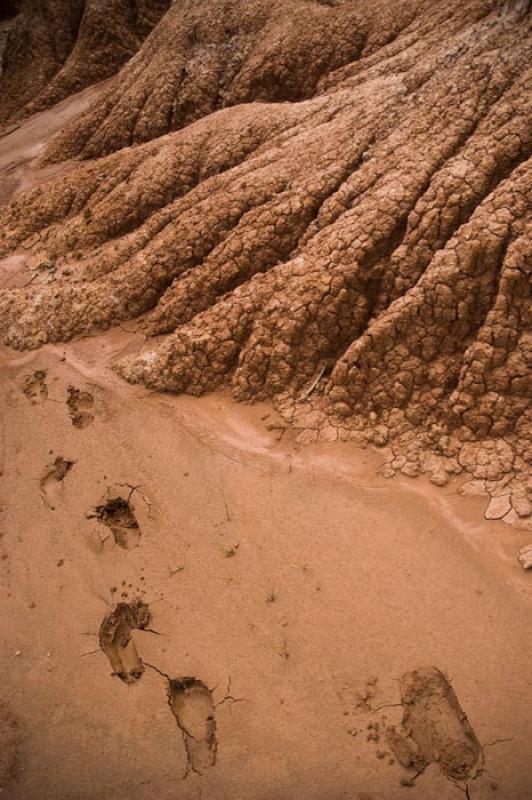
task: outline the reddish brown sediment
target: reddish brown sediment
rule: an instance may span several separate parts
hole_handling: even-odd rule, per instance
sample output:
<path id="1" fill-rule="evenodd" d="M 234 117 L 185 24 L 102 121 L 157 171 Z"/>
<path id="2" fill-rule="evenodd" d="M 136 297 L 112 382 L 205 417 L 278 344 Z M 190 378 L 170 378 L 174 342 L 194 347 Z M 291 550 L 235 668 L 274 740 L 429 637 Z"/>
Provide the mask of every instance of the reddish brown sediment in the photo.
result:
<path id="1" fill-rule="evenodd" d="M 51 106 L 72 94 L 115 74 L 138 49 L 144 39 L 168 8 L 171 0 L 112 0 L 103 4 L 100 0 L 19 0 L 11 6 L 20 12 L 11 20 L 4 49 L 0 56 L 0 125 L 12 124 Z"/>
<path id="2" fill-rule="evenodd" d="M 531 35 L 529 0 L 283 0 L 177 0 L 148 36 L 133 34 L 135 13 L 165 6 L 157 0 L 81 0 L 70 4 L 55 27 L 42 20 L 63 7 L 58 0 L 19 0 L 0 3 L 0 50 L 5 39 L 22 88 L 4 107 L 14 123 L 0 131 L 0 624 L 3 697 L 0 706 L 0 795 L 11 800 L 330 800 L 475 800 L 532 798 L 530 673 L 531 523 L 529 375 L 530 371 Z M 99 79 L 112 64 L 113 75 L 78 93 L 78 78 Z M 20 57 L 24 29 L 33 43 L 32 61 Z M 82 25 L 63 36 L 75 10 L 84 9 Z"/>
<path id="3" fill-rule="evenodd" d="M 491 493 L 512 495 L 512 518 L 530 516 L 525 473 L 530 462 L 529 370 L 531 358 L 529 296 L 531 202 L 531 27 L 525 5 L 447 0 L 444 4 L 404 3 L 396 15 L 383 0 L 367 16 L 357 3 L 290 3 L 301 50 L 279 35 L 275 14 L 258 1 L 244 13 L 237 2 L 211 3 L 213 43 L 197 20 L 199 5 L 176 4 L 102 97 L 54 140 L 46 158 L 89 157 L 117 149 L 6 204 L 0 232 L 0 251 L 7 256 L 21 246 L 31 250 L 35 264 L 53 264 L 52 275 L 28 289 L 8 291 L 0 301 L 7 343 L 22 349 L 81 335 L 144 315 L 143 328 L 149 336 L 165 334 L 140 354 L 116 365 L 121 376 L 155 389 L 197 395 L 229 385 L 236 400 L 272 399 L 287 421 L 302 429 L 301 440 L 345 438 L 388 447 L 389 470 L 414 475 L 427 470 L 438 485 L 465 469 Z M 142 106 L 133 134 L 115 98 L 110 116 L 100 117 L 117 91 L 132 108 L 147 93 L 164 109 L 156 76 L 162 62 L 177 70 L 172 47 L 186 41 L 187 81 L 173 82 L 162 73 L 174 110 L 193 87 L 194 116 L 166 117 L 166 127 Z M 244 58 L 230 80 L 219 63 L 224 42 Z M 219 91 L 224 73 L 226 106 L 200 102 L 211 76 Z M 339 65 L 346 31 L 360 29 L 363 43 Z M 309 77 L 308 36 L 319 53 L 337 53 L 320 61 L 320 73 Z M 291 75 L 289 96 L 279 96 L 279 73 Z M 246 46 L 235 35 L 238 24 L 246 29 Z M 91 134 L 79 151 L 79 131 Z M 147 129 L 138 128 L 145 110 Z M 144 138 L 152 141 L 120 149 Z"/>

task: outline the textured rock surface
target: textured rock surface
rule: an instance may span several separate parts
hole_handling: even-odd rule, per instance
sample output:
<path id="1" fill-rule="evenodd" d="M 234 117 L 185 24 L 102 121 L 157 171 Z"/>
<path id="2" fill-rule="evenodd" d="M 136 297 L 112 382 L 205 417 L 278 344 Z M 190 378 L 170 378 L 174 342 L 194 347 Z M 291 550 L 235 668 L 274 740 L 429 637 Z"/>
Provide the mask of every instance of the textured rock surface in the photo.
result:
<path id="1" fill-rule="evenodd" d="M 428 472 L 438 486 L 464 470 L 524 519 L 531 511 L 525 476 L 530 459 L 530 288 L 532 52 L 531 16 L 525 2 L 416 2 L 363 4 L 359 2 L 285 2 L 282 21 L 277 3 L 210 2 L 208 26 L 202 3 L 176 3 L 136 56 L 114 80 L 105 96 L 53 140 L 44 159 L 98 158 L 4 206 L 0 232 L 0 251 L 7 256 L 21 246 L 31 249 L 37 277 L 30 289 L 9 291 L 0 302 L 0 312 L 8 343 L 20 349 L 63 340 L 145 314 L 142 325 L 149 335 L 160 335 L 144 353 L 117 365 L 123 377 L 159 390 L 200 394 L 229 384 L 236 400 L 273 399 L 302 442 L 352 440 L 386 448 L 387 474 Z"/>
<path id="2" fill-rule="evenodd" d="M 21 0 L 11 3 L 13 9 L 20 7 L 20 12 L 9 29 L 0 72 L 0 123 L 12 122 L 46 108 L 93 83 L 112 76 L 138 49 L 143 40 L 170 5 L 169 0 L 41 0 Z"/>

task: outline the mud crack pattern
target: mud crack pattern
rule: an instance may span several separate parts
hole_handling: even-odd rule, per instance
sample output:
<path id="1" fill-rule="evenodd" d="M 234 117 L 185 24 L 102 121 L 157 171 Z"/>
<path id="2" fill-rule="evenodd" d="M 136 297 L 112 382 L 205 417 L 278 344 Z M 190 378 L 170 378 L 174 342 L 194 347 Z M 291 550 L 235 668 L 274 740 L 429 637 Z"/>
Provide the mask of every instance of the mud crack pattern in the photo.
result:
<path id="1" fill-rule="evenodd" d="M 438 486 L 464 471 L 493 496 L 508 495 L 505 520 L 530 525 L 530 370 L 532 355 L 530 334 L 532 37 L 529 4 L 522 2 L 415 2 L 363 4 L 350 0 L 329 5 L 294 0 L 281 6 L 293 22 L 290 35 L 279 35 L 279 4 L 217 0 L 205 16 L 202 3 L 175 3 L 104 96 L 49 143 L 44 163 L 73 157 L 92 160 L 5 205 L 0 226 L 0 254 L 9 255 L 22 245 L 29 247 L 38 277 L 30 288 L 7 291 L 0 301 L 0 318 L 8 344 L 20 349 L 80 336 L 142 315 L 143 331 L 156 338 L 139 354 L 116 365 L 123 378 L 158 390 L 199 394 L 229 385 L 236 400 L 272 399 L 303 442 L 349 439 L 386 448 L 387 472 L 415 475 L 425 471 Z M 57 269 L 45 277 L 38 264 L 52 260 Z"/>

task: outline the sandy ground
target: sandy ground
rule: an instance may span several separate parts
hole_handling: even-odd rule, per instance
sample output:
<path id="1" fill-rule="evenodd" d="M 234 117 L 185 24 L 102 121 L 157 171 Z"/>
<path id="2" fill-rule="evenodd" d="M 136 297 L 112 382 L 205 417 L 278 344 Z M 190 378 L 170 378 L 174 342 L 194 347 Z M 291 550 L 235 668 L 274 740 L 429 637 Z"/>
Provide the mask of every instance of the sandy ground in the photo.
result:
<path id="1" fill-rule="evenodd" d="M 275 427 L 277 417 L 267 405 L 237 406 L 222 394 L 199 399 L 154 394 L 125 384 L 108 368 L 113 359 L 142 345 L 143 337 L 120 329 L 90 339 L 22 354 L 3 349 L 0 371 L 2 413 L 0 550 L 1 636 L 0 766 L 2 797 L 11 800 L 200 800 L 395 800 L 443 800 L 464 797 L 464 787 L 451 784 L 434 763 L 409 787 L 410 773 L 394 759 L 382 731 L 402 717 L 398 680 L 405 671 L 432 665 L 446 673 L 484 750 L 485 771 L 467 786 L 470 798 L 524 800 L 532 795 L 532 681 L 531 574 L 524 574 L 514 559 L 527 534 L 483 519 L 484 500 L 457 496 L 455 484 L 440 490 L 421 480 L 387 480 L 379 475 L 380 455 L 345 443 L 299 446 Z M 211 689 L 217 747 L 215 764 L 186 777 L 187 757 L 184 738 L 167 699 L 168 680 L 191 676 Z M 118 603 L 138 600 L 148 604 L 152 617 L 148 630 L 135 631 L 132 638 L 146 670 L 132 686 L 119 679 L 99 645 L 99 628 Z M 61 119 L 47 111 L 0 141 L 0 167 L 7 194 L 44 178 L 30 166 L 41 144 L 87 96 L 60 105 Z M 128 501 L 139 525 L 116 534 L 94 510 L 116 496 Z M 12 285 L 24 259 L 6 271 L 3 285 Z"/>

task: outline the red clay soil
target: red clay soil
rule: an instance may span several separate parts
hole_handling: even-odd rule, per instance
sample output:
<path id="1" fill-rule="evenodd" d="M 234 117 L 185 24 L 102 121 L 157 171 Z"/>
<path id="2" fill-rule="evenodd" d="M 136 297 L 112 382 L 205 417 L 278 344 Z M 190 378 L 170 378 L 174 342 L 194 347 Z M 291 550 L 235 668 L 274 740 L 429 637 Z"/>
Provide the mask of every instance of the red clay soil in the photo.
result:
<path id="1" fill-rule="evenodd" d="M 46 150 L 41 163 L 54 163 L 74 157 L 93 160 L 5 204 L 0 225 L 0 253 L 7 257 L 27 250 L 34 271 L 31 287 L 5 292 L 0 301 L 1 322 L 8 345 L 23 349 L 82 336 L 143 315 L 142 328 L 152 340 L 141 353 L 115 365 L 122 377 L 157 390 L 199 395 L 228 385 L 237 401 L 272 399 L 288 423 L 300 429 L 299 441 L 350 439 L 387 448 L 388 471 L 414 475 L 426 470 L 439 486 L 464 470 L 474 479 L 468 491 L 488 491 L 496 500 L 490 513 L 518 523 L 531 515 L 527 470 L 532 457 L 530 429 L 530 343 L 532 35 L 529 3 L 467 0 L 380 2 L 334 2 L 207 1 L 175 3 L 138 52 L 91 107 L 59 133 Z"/>
<path id="2" fill-rule="evenodd" d="M 115 74 L 130 57 L 136 53 L 142 42 L 170 5 L 170 0 L 35 0 L 19 0 L 7 5 L 6 16 L 12 19 L 14 10 L 20 11 L 11 21 L 3 57 L 0 52 L 0 124 L 12 123 L 51 106 L 68 96 Z"/>

